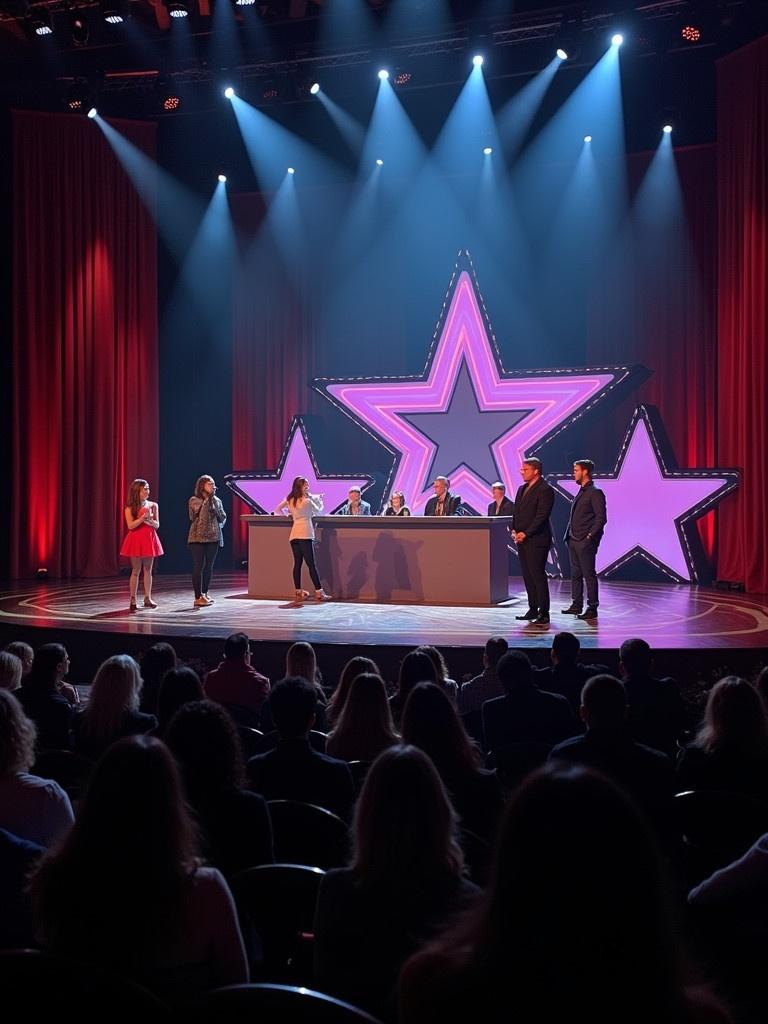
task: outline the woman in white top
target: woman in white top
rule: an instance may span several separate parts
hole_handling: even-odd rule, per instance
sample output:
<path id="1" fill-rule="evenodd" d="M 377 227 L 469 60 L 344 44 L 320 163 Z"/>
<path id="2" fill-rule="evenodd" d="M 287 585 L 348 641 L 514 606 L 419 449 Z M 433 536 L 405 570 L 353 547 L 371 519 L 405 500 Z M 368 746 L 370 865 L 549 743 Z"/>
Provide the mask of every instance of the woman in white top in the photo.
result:
<path id="1" fill-rule="evenodd" d="M 314 553 L 314 526 L 312 518 L 314 514 L 319 514 L 323 509 L 322 495 L 310 495 L 308 479 L 301 477 L 296 477 L 293 482 L 291 493 L 276 508 L 274 514 L 286 512 L 294 519 L 289 538 L 294 558 L 293 576 L 296 600 L 300 601 L 309 596 L 308 592 L 302 589 L 301 582 L 302 561 L 306 563 L 315 591 L 315 598 L 320 601 L 332 600 L 324 591 L 316 567 Z"/>

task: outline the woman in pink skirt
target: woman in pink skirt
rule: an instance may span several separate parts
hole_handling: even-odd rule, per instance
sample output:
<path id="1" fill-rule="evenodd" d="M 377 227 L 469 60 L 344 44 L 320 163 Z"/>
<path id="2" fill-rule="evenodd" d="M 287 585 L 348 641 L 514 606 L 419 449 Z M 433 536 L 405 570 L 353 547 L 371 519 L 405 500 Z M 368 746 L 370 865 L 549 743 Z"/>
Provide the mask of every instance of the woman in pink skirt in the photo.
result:
<path id="1" fill-rule="evenodd" d="M 130 558 L 132 569 L 130 577 L 130 610 L 135 611 L 137 607 L 136 598 L 140 569 L 143 575 L 144 595 L 144 608 L 157 608 L 151 597 L 152 585 L 152 570 L 154 558 L 164 553 L 157 534 L 159 526 L 159 508 L 157 503 L 149 501 L 150 486 L 146 480 L 136 479 L 131 483 L 128 502 L 124 510 L 125 519 L 128 532 L 120 549 L 120 555 Z"/>

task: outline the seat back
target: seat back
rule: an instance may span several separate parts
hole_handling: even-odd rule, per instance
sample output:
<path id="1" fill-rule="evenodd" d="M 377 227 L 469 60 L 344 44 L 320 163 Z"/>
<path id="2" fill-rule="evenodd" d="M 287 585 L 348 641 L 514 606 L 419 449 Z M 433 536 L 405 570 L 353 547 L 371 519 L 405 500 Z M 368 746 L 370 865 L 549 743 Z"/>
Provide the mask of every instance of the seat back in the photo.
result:
<path id="1" fill-rule="evenodd" d="M 348 856 L 349 833 L 347 824 L 330 811 L 312 804 L 289 800 L 275 800 L 268 803 L 272 822 L 275 859 L 278 863 L 304 864 L 325 869 L 345 865 Z"/>
<path id="2" fill-rule="evenodd" d="M 378 1024 L 375 1018 L 348 1003 L 309 989 L 273 984 L 252 984 L 227 987 L 210 992 L 200 1000 L 194 1020 L 200 1024 L 207 1022 L 213 1024 L 287 1024 Z"/>

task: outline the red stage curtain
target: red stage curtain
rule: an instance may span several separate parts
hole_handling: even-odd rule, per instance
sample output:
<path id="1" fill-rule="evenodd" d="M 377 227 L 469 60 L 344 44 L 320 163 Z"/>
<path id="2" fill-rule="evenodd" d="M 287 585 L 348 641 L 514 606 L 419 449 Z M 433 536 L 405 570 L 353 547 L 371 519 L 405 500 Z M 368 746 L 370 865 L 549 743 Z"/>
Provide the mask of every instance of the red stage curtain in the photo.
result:
<path id="1" fill-rule="evenodd" d="M 766 293 L 768 285 L 768 37 L 764 37 L 719 62 L 718 79 L 719 290 L 718 295 L 718 459 L 721 464 L 741 467 L 744 475 L 738 492 L 724 502 L 720 516 L 718 576 L 744 582 L 749 592 L 768 593 L 768 299 Z"/>
<path id="2" fill-rule="evenodd" d="M 122 512 L 131 478 L 147 477 L 158 499 L 158 432 L 156 232 L 150 217 L 97 126 L 82 117 L 18 112 L 14 116 L 14 380 L 11 574 L 26 577 L 42 566 L 53 576 L 104 576 L 117 572 L 119 547 L 124 528 Z M 151 157 L 155 157 L 155 125 L 121 122 L 118 130 Z"/>

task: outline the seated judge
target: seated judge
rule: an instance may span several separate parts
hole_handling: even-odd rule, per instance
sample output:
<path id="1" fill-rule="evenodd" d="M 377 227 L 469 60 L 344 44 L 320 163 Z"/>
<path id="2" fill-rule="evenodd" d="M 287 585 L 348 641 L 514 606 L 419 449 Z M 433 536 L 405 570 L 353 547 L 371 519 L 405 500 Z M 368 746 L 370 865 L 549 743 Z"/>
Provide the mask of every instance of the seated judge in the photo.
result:
<path id="1" fill-rule="evenodd" d="M 453 516 L 459 514 L 461 499 L 459 495 L 451 495 L 450 490 L 450 480 L 446 477 L 441 475 L 436 477 L 433 485 L 435 493 L 434 497 L 430 498 L 426 505 L 424 515 L 429 516 Z"/>
<path id="2" fill-rule="evenodd" d="M 348 516 L 371 516 L 371 508 L 370 504 L 361 498 L 361 489 L 358 487 L 351 487 L 348 493 L 348 500 L 339 510 L 336 514 Z"/>
<path id="3" fill-rule="evenodd" d="M 394 491 L 391 495 L 385 513 L 386 516 L 393 516 L 410 517 L 411 513 L 406 503 L 403 491 Z"/>
<path id="4" fill-rule="evenodd" d="M 498 481 L 491 486 L 493 500 L 488 506 L 488 510 L 487 514 L 489 517 L 506 516 L 512 516 L 514 513 L 514 505 L 512 501 L 506 497 L 506 487 L 502 482 Z"/>

